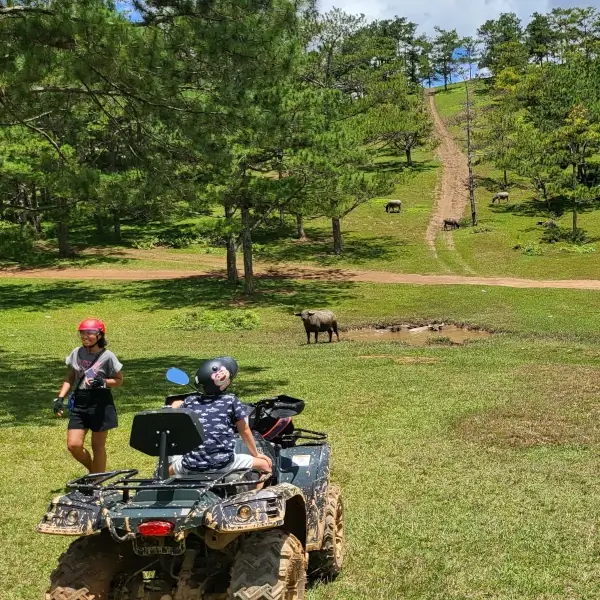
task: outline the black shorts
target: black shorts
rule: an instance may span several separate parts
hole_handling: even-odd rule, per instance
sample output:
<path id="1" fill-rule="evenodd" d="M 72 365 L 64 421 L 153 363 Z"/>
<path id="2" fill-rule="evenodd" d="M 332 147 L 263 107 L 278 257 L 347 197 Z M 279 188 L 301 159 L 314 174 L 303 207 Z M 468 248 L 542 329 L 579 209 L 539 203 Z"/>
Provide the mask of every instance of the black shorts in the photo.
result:
<path id="1" fill-rule="evenodd" d="M 109 393 L 88 395 L 84 393 L 78 393 L 76 396 L 75 405 L 71 411 L 70 419 L 68 425 L 68 430 L 90 430 L 94 432 L 106 431 L 118 427 L 118 422 L 116 409 L 112 400 L 112 396 L 108 390 L 102 390 Z"/>

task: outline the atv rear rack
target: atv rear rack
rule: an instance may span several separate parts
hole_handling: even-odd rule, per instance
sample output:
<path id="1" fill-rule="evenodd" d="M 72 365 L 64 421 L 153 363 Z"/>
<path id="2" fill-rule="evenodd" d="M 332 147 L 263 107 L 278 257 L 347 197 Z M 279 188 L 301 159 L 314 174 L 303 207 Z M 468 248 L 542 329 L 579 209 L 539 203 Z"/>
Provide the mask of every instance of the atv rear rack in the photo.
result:
<path id="1" fill-rule="evenodd" d="M 148 478 L 135 478 L 139 470 L 124 470 L 88 475 L 75 479 L 67 483 L 67 489 L 83 492 L 98 491 L 123 491 L 123 501 L 128 501 L 130 491 L 151 490 L 170 490 L 196 488 L 207 490 L 211 489 L 255 485 L 271 480 L 271 474 L 252 469 L 236 469 L 225 473 L 210 471 L 201 472 L 191 475 L 172 477 L 165 480 L 159 480 Z M 253 480 L 243 479 L 232 481 L 221 481 L 226 477 L 239 472 L 241 477 L 247 473 L 256 473 L 259 477 Z M 121 476 L 117 481 L 107 484 L 108 480 Z"/>

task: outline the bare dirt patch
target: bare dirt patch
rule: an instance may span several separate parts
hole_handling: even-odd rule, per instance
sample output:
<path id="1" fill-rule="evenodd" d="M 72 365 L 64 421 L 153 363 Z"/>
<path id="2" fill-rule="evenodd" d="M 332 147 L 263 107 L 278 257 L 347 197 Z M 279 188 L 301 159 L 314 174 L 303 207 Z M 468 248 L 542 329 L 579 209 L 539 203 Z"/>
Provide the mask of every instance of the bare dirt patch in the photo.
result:
<path id="1" fill-rule="evenodd" d="M 533 447 L 561 445 L 600 446 L 600 369 L 578 366 L 528 365 L 522 368 L 515 381 L 516 385 L 523 384 L 518 380 L 527 378 L 530 384 L 534 381 L 535 392 L 526 390 L 521 398 L 511 406 L 491 409 L 466 417 L 457 424 L 456 431 L 463 438 L 481 445 L 492 447 L 524 449 Z"/>
<path id="2" fill-rule="evenodd" d="M 600 280 L 540 280 L 505 277 L 489 277 L 454 275 L 429 275 L 343 268 L 320 267 L 306 264 L 290 263 L 262 263 L 258 260 L 255 264 L 256 278 L 279 279 L 312 280 L 328 282 L 358 283 L 363 282 L 389 284 L 497 286 L 520 288 L 550 288 L 600 290 Z M 106 256 L 136 259 L 144 259 L 178 263 L 183 263 L 189 268 L 183 269 L 145 268 L 141 269 L 57 266 L 44 268 L 26 268 L 16 267 L 0 268 L 0 277 L 5 278 L 16 277 L 21 278 L 71 280 L 160 280 L 184 278 L 226 278 L 224 257 L 207 254 L 183 253 L 172 256 L 168 251 L 160 249 L 152 250 L 120 249 L 112 251 L 104 249 L 93 248 L 83 254 L 93 255 L 104 252 Z"/>
<path id="3" fill-rule="evenodd" d="M 381 328 L 375 327 L 348 331 L 345 337 L 350 341 L 373 342 L 389 341 L 400 342 L 415 346 L 436 345 L 462 345 L 472 341 L 489 338 L 493 334 L 489 331 L 473 329 L 452 324 L 447 325 L 439 323 L 416 326 L 404 324 Z"/>

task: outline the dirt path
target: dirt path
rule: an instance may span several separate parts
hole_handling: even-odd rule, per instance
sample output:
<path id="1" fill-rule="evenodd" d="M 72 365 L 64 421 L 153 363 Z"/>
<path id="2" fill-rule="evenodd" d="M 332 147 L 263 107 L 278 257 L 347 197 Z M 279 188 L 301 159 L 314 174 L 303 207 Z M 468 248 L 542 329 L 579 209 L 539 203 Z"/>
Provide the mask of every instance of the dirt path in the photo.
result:
<path id="1" fill-rule="evenodd" d="M 511 278 L 447 275 L 431 275 L 405 274 L 377 271 L 346 269 L 332 269 L 316 267 L 258 263 L 255 270 L 258 277 L 315 280 L 331 282 L 368 282 L 384 284 L 455 285 L 498 286 L 520 288 L 554 288 L 588 290 L 600 290 L 600 280 L 538 280 Z M 217 257 L 211 257 L 207 264 L 199 265 L 193 270 L 172 270 L 77 268 L 17 270 L 0 270 L 0 278 L 21 278 L 61 280 L 164 280 L 194 277 L 224 277 L 223 268 L 217 268 Z M 223 259 L 219 259 L 222 266 Z"/>
<path id="2" fill-rule="evenodd" d="M 436 190 L 436 201 L 426 234 L 426 240 L 433 253 L 437 256 L 435 245 L 436 235 L 441 231 L 444 218 L 461 219 L 468 200 L 465 187 L 468 172 L 467 159 L 450 134 L 438 112 L 435 103 L 435 97 L 433 93 L 429 93 L 430 107 L 436 134 L 440 143 L 437 149 L 437 154 L 442 164 L 442 175 Z M 454 249 L 454 244 L 451 232 L 444 233 L 445 241 L 449 248 Z"/>

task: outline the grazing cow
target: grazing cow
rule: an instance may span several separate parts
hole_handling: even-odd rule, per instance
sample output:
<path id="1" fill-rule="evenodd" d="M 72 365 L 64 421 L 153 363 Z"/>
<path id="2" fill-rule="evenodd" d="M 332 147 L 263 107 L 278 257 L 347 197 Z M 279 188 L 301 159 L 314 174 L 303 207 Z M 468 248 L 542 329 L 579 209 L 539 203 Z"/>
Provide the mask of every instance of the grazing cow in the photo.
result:
<path id="1" fill-rule="evenodd" d="M 507 192 L 498 192 L 493 196 L 492 200 L 492 204 L 493 204 L 497 201 L 499 203 L 503 200 L 507 202 L 509 201 L 509 193 Z"/>
<path id="2" fill-rule="evenodd" d="M 310 344 L 310 334 L 314 332 L 315 338 L 315 344 L 318 343 L 318 332 L 328 332 L 329 336 L 329 342 L 332 343 L 332 334 L 335 333 L 339 343 L 339 338 L 336 315 L 330 310 L 305 310 L 300 313 L 295 313 L 295 316 L 298 316 L 302 319 L 307 336 L 307 343 Z"/>
<path id="3" fill-rule="evenodd" d="M 453 229 L 457 229 L 460 227 L 460 223 L 455 219 L 444 219 L 443 224 L 443 228 L 444 230 Z"/>
<path id="4" fill-rule="evenodd" d="M 402 203 L 401 200 L 389 200 L 385 206 L 386 213 L 389 212 L 401 212 Z"/>

